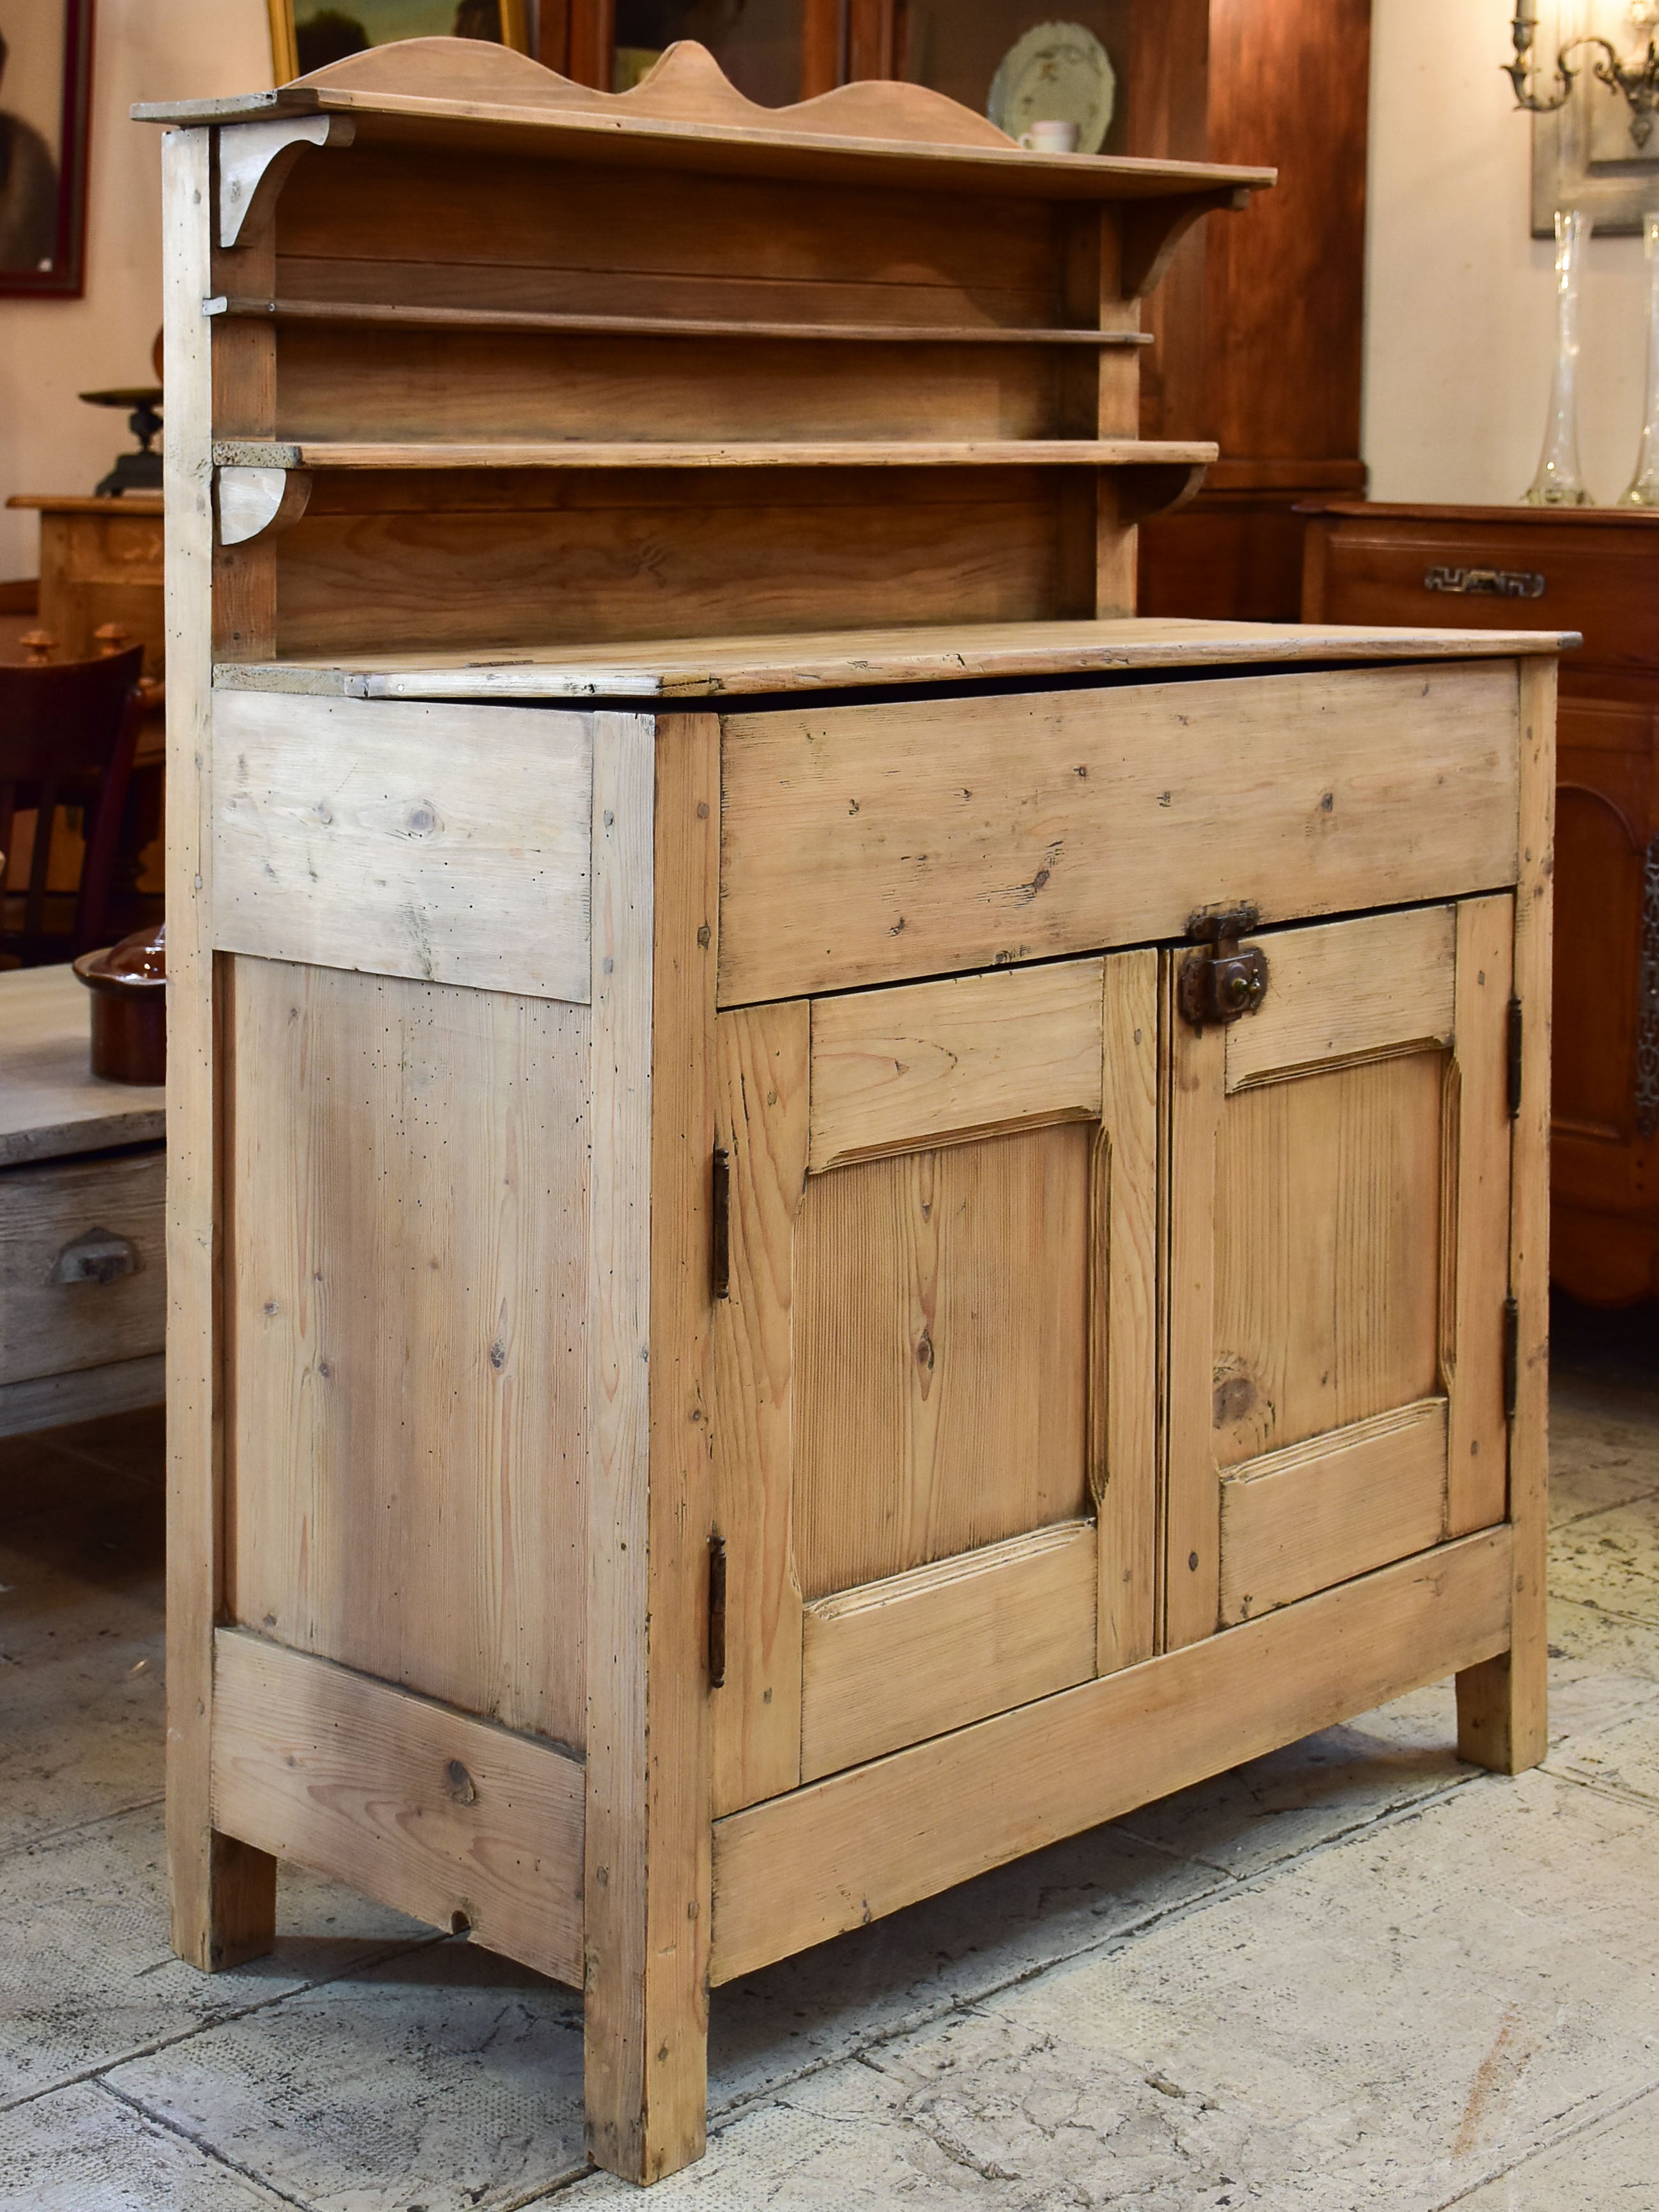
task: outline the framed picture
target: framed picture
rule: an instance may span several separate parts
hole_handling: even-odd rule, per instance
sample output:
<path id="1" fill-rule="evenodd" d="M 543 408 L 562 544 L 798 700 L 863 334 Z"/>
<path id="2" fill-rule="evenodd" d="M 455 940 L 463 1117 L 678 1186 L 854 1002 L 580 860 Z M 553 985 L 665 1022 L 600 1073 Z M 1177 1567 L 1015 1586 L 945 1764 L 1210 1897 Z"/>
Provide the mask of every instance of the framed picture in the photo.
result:
<path id="1" fill-rule="evenodd" d="M 531 52 L 534 0 L 269 0 L 275 80 L 280 84 L 364 50 L 409 39 L 440 35 L 476 37 Z M 0 0 L 0 9 L 18 1 Z"/>
<path id="2" fill-rule="evenodd" d="M 94 0 L 0 0 L 0 296 L 36 295 L 79 297 L 83 289 L 86 187 Z"/>

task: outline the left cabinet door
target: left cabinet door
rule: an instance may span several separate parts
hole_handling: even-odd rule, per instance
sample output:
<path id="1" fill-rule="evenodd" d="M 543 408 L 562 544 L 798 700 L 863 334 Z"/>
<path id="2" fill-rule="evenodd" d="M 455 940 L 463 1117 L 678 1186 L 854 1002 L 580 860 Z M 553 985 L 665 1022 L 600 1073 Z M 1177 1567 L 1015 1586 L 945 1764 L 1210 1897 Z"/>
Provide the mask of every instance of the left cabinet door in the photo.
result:
<path id="1" fill-rule="evenodd" d="M 1154 1625 L 1158 959 L 1134 951 L 887 989 L 734 1009 L 718 1018 L 719 1141 L 726 1157 L 730 1264 L 716 1299 L 716 1496 L 726 1565 L 726 1674 L 714 1700 L 716 1811 L 726 1812 L 1151 1655 Z"/>

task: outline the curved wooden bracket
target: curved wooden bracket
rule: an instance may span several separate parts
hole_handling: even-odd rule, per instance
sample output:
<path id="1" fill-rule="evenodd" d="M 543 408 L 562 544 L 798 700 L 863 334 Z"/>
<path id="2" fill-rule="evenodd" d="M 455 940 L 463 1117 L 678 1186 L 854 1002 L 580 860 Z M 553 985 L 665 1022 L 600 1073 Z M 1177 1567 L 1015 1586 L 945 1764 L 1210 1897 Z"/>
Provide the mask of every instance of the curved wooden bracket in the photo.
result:
<path id="1" fill-rule="evenodd" d="M 222 467 L 217 471 L 218 541 L 222 547 L 247 544 L 282 532 L 299 520 L 306 510 L 313 483 L 308 471 L 276 468 Z"/>
<path id="2" fill-rule="evenodd" d="M 1242 211 L 1249 203 L 1249 187 L 1227 187 L 1176 197 L 1129 203 L 1123 211 L 1121 275 L 1123 295 L 1128 299 L 1143 297 L 1153 291 L 1163 279 L 1176 249 L 1192 226 L 1210 212 L 1225 210 Z"/>
<path id="3" fill-rule="evenodd" d="M 1203 484 L 1208 464 L 1164 463 L 1134 465 L 1115 468 L 1110 471 L 1117 493 L 1117 522 L 1125 526 L 1137 524 L 1156 515 L 1174 512 L 1191 501 Z"/>
<path id="4" fill-rule="evenodd" d="M 301 154 L 311 146 L 349 147 L 356 127 L 350 118 L 337 115 L 315 115 L 222 125 L 218 132 L 218 244 L 227 249 L 257 234 L 269 218 L 283 185 Z"/>

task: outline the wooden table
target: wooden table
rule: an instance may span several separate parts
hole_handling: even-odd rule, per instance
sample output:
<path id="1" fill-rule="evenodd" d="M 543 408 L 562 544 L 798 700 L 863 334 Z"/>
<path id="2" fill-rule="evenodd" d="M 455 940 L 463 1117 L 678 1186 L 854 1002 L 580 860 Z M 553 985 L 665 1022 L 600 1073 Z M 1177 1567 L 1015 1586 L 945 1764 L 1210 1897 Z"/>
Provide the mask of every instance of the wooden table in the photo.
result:
<path id="1" fill-rule="evenodd" d="M 105 1082 L 90 1075 L 88 995 L 68 966 L 0 973 L 0 1436 L 153 1404 L 162 1397 L 165 1319 L 163 1090 Z"/>
<path id="2" fill-rule="evenodd" d="M 1336 503 L 1314 510 L 1307 542 L 1304 620 L 1376 623 L 1454 621 L 1472 629 L 1504 629 L 1522 622 L 1583 633 L 1583 647 L 1562 662 L 1559 750 L 1552 1182 L 1552 1275 L 1558 1284 L 1581 1299 L 1613 1305 L 1659 1294 L 1659 517 L 1638 511 Z"/>

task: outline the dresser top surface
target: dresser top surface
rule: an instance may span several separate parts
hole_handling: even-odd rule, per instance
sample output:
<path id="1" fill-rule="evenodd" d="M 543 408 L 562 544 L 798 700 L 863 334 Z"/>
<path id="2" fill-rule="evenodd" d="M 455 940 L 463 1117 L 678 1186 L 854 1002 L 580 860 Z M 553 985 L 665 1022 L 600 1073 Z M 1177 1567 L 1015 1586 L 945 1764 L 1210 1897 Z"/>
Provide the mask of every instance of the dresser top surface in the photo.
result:
<path id="1" fill-rule="evenodd" d="M 0 1167 L 155 1139 L 165 1134 L 164 1088 L 126 1085 L 96 1078 L 89 1073 L 90 1030 L 89 994 L 68 965 L 0 972 Z"/>
<path id="2" fill-rule="evenodd" d="M 1128 618 L 702 638 L 561 647 L 493 658 L 403 654 L 222 665 L 215 671 L 219 688 L 342 697 L 465 701 L 720 698 L 983 681 L 1307 663 L 1365 663 L 1553 654 L 1577 645 L 1577 634 L 1553 629 L 1478 630 L 1342 624 L 1300 625 L 1132 617 Z"/>
<path id="3" fill-rule="evenodd" d="M 1611 507 L 1565 507 L 1525 505 L 1468 505 L 1372 501 L 1352 500 L 1316 500 L 1298 503 L 1296 513 L 1338 521 L 1401 523 L 1446 527 L 1583 529 L 1586 527 L 1650 529 L 1659 524 L 1659 511 Z"/>

